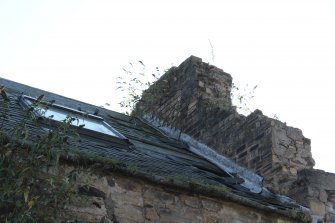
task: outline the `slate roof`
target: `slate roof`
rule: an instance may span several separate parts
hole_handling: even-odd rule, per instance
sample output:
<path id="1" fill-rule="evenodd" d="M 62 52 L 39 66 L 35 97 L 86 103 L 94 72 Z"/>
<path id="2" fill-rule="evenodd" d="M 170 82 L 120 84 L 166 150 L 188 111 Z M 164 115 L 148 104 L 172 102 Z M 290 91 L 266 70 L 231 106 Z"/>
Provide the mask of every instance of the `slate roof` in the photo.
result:
<path id="1" fill-rule="evenodd" d="M 2 130 L 7 131 L 24 117 L 24 112 L 17 99 L 23 94 L 36 98 L 42 94 L 49 100 L 54 100 L 57 104 L 74 109 L 79 109 L 90 114 L 97 113 L 109 124 L 128 139 L 122 140 L 111 137 L 107 140 L 97 138 L 92 135 L 82 135 L 80 144 L 75 145 L 82 153 L 84 157 L 92 162 L 104 162 L 113 161 L 108 169 L 142 177 L 166 185 L 173 186 L 214 197 L 220 197 L 264 210 L 278 213 L 305 221 L 310 221 L 309 209 L 303 207 L 287 197 L 276 195 L 261 186 L 261 177 L 232 163 L 227 159 L 218 155 L 219 159 L 214 160 L 205 158 L 199 153 L 195 149 L 201 146 L 203 150 L 210 149 L 183 134 L 178 140 L 174 136 L 174 132 L 167 127 L 157 125 L 158 121 L 148 117 L 144 120 L 132 117 L 45 91 L 0 78 L 0 86 L 5 86 L 5 90 L 10 100 L 10 114 L 8 118 L 2 118 L 5 124 L 1 126 Z M 35 137 L 45 131 L 41 125 L 29 124 L 31 135 Z M 0 96 L 0 101 L 4 100 Z"/>

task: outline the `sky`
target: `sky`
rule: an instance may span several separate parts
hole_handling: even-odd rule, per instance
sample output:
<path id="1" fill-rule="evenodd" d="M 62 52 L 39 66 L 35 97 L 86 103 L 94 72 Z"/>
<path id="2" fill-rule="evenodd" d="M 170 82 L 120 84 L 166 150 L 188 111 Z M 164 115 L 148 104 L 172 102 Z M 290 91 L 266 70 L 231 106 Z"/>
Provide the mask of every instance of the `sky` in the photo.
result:
<path id="1" fill-rule="evenodd" d="M 12 80 L 100 106 L 109 103 L 109 109 L 120 111 L 119 103 L 123 96 L 117 89 L 117 77 L 125 75 L 122 68 L 129 68 L 129 63 L 136 63 L 141 59 L 149 70 L 158 67 L 162 70 L 178 65 L 191 55 L 197 56 L 231 74 L 236 85 L 240 87 L 257 85 L 253 100 L 247 104 L 252 111 L 257 108 L 270 117 L 277 117 L 288 125 L 302 129 L 304 136 L 311 139 L 313 156 L 316 162 L 316 168 L 335 173 L 335 148 L 334 144 L 335 110 L 335 0 L 293 0 L 215 1 L 210 0 L 204 1 L 152 1 L 144 0 L 140 1 L 64 0 L 51 1 L 43 0 L 0 0 L 0 76 Z"/>

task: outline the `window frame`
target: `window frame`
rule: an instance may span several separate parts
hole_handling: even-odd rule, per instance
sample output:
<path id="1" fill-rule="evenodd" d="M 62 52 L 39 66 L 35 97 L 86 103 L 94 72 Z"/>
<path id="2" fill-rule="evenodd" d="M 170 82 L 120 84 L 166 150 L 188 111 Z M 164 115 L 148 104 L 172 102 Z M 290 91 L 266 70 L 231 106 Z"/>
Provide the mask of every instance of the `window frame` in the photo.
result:
<path id="1" fill-rule="evenodd" d="M 19 96 L 19 103 L 24 109 L 29 109 L 33 108 L 32 112 L 33 112 L 34 116 L 41 120 L 46 126 L 43 127 L 54 126 L 59 126 L 62 121 L 57 120 L 50 117 L 45 116 L 40 110 L 44 109 L 53 108 L 56 110 L 64 111 L 64 113 L 68 113 L 69 117 L 71 117 L 72 113 L 74 118 L 81 118 L 88 121 L 90 119 L 99 124 L 103 126 L 115 135 L 113 135 L 96 130 L 91 129 L 79 126 L 74 124 L 70 124 L 70 127 L 76 129 L 78 132 L 80 134 L 92 137 L 109 141 L 115 141 L 115 139 L 125 141 L 129 145 L 129 140 L 109 124 L 101 117 L 96 115 L 91 114 L 71 108 L 51 102 L 37 101 L 38 99 L 30 96 L 24 95 Z M 33 102 L 37 102 L 36 106 Z M 45 106 L 46 108 L 41 107 Z M 38 105 L 41 104 L 42 106 Z"/>

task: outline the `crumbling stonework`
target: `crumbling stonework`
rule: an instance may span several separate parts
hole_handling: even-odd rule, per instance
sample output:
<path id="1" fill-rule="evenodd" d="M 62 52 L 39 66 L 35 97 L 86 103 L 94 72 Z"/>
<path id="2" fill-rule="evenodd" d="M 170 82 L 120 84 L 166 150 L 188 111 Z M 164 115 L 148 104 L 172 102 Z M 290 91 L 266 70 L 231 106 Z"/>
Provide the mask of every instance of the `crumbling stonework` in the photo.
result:
<path id="1" fill-rule="evenodd" d="M 312 215 L 320 216 L 320 219 L 327 223 L 331 223 L 335 222 L 335 174 L 330 173 L 320 170 L 305 169 L 298 172 L 298 180 L 295 182 L 290 191 L 289 195 L 299 202 L 311 208 Z"/>
<path id="2" fill-rule="evenodd" d="M 304 168 L 311 168 L 315 165 L 311 153 L 310 140 L 303 136 L 301 130 L 287 126 L 280 121 L 266 117 L 258 109 L 246 117 L 237 113 L 231 103 L 231 94 L 232 79 L 229 74 L 214 66 L 202 62 L 200 58 L 192 56 L 178 67 L 171 68 L 163 77 L 143 94 L 143 98 L 135 110 L 135 114 L 140 116 L 144 113 L 152 114 L 159 119 L 204 143 L 234 160 L 239 164 L 254 170 L 259 174 L 263 176 L 265 185 L 277 193 L 287 194 L 291 184 L 297 179 L 297 171 Z"/>
<path id="3" fill-rule="evenodd" d="M 80 176 L 83 182 L 91 182 L 88 184 L 79 185 L 80 189 L 79 194 L 74 201 L 65 207 L 64 211 L 61 212 L 56 222 L 103 222 L 134 223 L 149 222 L 174 223 L 184 222 L 195 223 L 193 222 L 224 223 L 238 222 L 245 223 L 251 222 L 260 223 L 291 223 L 300 221 L 290 219 L 271 212 L 267 212 L 225 200 L 210 197 L 178 189 L 151 183 L 141 179 L 110 172 L 96 172 Z M 55 173 L 61 174 L 72 171 L 74 167 L 70 165 L 63 165 Z"/>

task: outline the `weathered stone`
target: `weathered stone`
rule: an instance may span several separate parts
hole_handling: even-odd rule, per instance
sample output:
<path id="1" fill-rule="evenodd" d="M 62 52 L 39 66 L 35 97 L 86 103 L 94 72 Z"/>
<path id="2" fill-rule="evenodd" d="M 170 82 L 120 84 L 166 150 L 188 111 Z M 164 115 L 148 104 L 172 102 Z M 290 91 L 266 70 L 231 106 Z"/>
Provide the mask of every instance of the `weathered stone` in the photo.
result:
<path id="1" fill-rule="evenodd" d="M 297 169 L 295 168 L 291 168 L 289 169 L 291 174 L 293 175 L 297 175 Z"/>
<path id="2" fill-rule="evenodd" d="M 129 180 L 117 180 L 119 181 L 115 182 L 115 186 L 110 188 L 111 194 L 111 199 L 113 200 L 115 207 L 122 207 L 123 205 L 127 205 L 137 207 L 143 207 L 143 200 L 141 188 L 140 184 L 136 183 L 137 182 L 132 182 Z"/>
<path id="3" fill-rule="evenodd" d="M 212 198 L 202 195 L 197 195 L 187 194 L 183 191 L 175 188 L 170 188 L 154 185 L 148 182 L 110 173 L 103 177 L 93 174 L 89 177 L 97 182 L 91 182 L 92 185 L 107 185 L 110 191 L 106 194 L 94 187 L 97 191 L 88 191 L 90 196 L 79 194 L 76 200 L 69 204 L 59 217 L 59 222 L 74 221 L 93 223 L 100 222 L 138 223 L 145 222 L 164 222 L 168 223 L 175 222 L 190 222 L 194 223 L 211 222 L 215 223 L 228 222 L 253 222 L 258 223 L 264 220 L 262 217 L 273 220 L 284 219 L 270 212 L 265 212 L 229 201 Z M 292 223 L 297 221 L 287 221 L 287 223 Z M 91 195 L 99 195 L 99 197 L 95 197 Z"/>
<path id="4" fill-rule="evenodd" d="M 119 202 L 123 204 L 119 206 L 117 204 L 115 207 L 114 214 L 115 212 L 116 220 L 117 220 L 121 222 L 127 222 L 125 221 L 121 221 L 121 219 L 126 220 L 131 220 L 137 222 L 144 222 L 143 212 L 141 208 L 133 206 L 134 205 L 125 204 L 129 202 Z"/>
<path id="5" fill-rule="evenodd" d="M 120 217 L 115 220 L 117 221 L 112 222 L 114 223 L 114 222 L 123 223 L 143 223 L 147 221 L 141 219 L 137 219 L 133 220 L 135 219 L 130 219 L 126 217 Z"/>
<path id="6" fill-rule="evenodd" d="M 105 206 L 104 201 L 102 198 L 92 197 L 81 196 L 76 198 L 70 205 L 66 206 L 64 211 L 61 217 L 59 218 L 64 219 L 69 219 L 67 220 L 76 219 L 80 221 L 91 222 L 98 222 L 106 216 L 107 216 L 107 211 Z"/>
<path id="7" fill-rule="evenodd" d="M 126 191 L 140 192 L 139 193 L 142 191 L 142 185 L 138 182 L 129 180 L 127 181 L 122 181 L 118 183 L 118 185 L 119 187 L 124 189 Z"/>
<path id="8" fill-rule="evenodd" d="M 106 177 L 99 177 L 96 179 L 92 179 L 90 180 L 94 182 L 93 187 L 102 192 L 106 195 L 110 194 L 110 186 L 108 182 Z"/>
<path id="9" fill-rule="evenodd" d="M 287 135 L 291 138 L 296 141 L 298 141 L 302 140 L 303 136 L 302 138 L 302 131 L 299 129 L 290 127 L 288 128 L 287 129 Z"/>
<path id="10" fill-rule="evenodd" d="M 157 222 L 158 222 L 159 218 L 158 214 L 157 213 L 157 212 L 154 207 L 146 207 L 145 210 L 145 218 L 150 221 Z"/>
<path id="11" fill-rule="evenodd" d="M 143 207 L 143 199 L 141 193 L 130 191 L 123 191 L 113 190 L 111 196 L 112 200 L 114 201 L 115 205 L 120 207 L 121 206 L 127 204 L 139 207 Z"/>
<path id="12" fill-rule="evenodd" d="M 276 223 L 277 221 L 278 220 L 274 220 L 265 216 L 262 216 L 261 219 L 260 223 Z"/>
<path id="13" fill-rule="evenodd" d="M 285 157 L 289 158 L 293 158 L 295 155 L 296 151 L 296 147 L 292 146 L 289 146 L 286 150 L 284 154 Z"/>
<path id="14" fill-rule="evenodd" d="M 200 201 L 202 202 L 202 207 L 206 210 L 212 212 L 218 212 L 221 208 L 221 206 L 217 201 L 209 199 L 204 198 Z"/>
<path id="15" fill-rule="evenodd" d="M 311 157 L 306 157 L 305 159 L 307 163 L 308 166 L 314 166 L 315 164 L 315 160 Z"/>
<path id="16" fill-rule="evenodd" d="M 328 199 L 328 195 L 326 191 L 322 189 L 320 189 L 319 196 L 319 200 L 324 203 L 326 203 Z"/>
<path id="17" fill-rule="evenodd" d="M 297 151 L 297 155 L 301 157 L 302 158 L 312 157 L 311 156 L 311 152 L 309 150 L 305 149 L 300 149 Z"/>
<path id="18" fill-rule="evenodd" d="M 274 153 L 278 156 L 283 156 L 285 153 L 286 148 L 282 146 L 279 145 L 279 146 L 273 148 Z"/>
<path id="19" fill-rule="evenodd" d="M 185 207 L 181 208 L 181 214 L 182 212 L 183 219 L 189 219 L 185 222 L 191 221 L 192 222 L 199 222 L 199 223 L 203 222 L 203 214 L 201 209 L 199 208 L 192 208 L 188 206 L 183 206 Z"/>
<path id="20" fill-rule="evenodd" d="M 102 191 L 97 189 L 97 188 L 85 185 L 86 186 L 82 186 L 78 188 L 78 190 L 79 194 L 83 194 L 84 195 L 97 197 L 106 198 L 106 193 L 105 193 Z"/>
<path id="21" fill-rule="evenodd" d="M 253 222 L 257 222 L 259 219 L 259 217 L 255 212 L 251 211 L 247 211 L 243 214 L 248 220 L 249 218 L 249 221 Z"/>
<path id="22" fill-rule="evenodd" d="M 219 223 L 220 221 L 217 216 L 216 216 L 213 214 L 208 214 L 210 215 L 205 214 L 204 218 L 204 222 L 209 223 Z"/>
<path id="23" fill-rule="evenodd" d="M 174 127 L 180 129 L 185 133 L 208 145 L 222 154 L 231 158 L 241 165 L 254 170 L 264 177 L 264 182 L 269 182 L 268 186 L 275 192 L 282 193 L 279 179 L 288 174 L 296 178 L 296 170 L 303 168 L 312 168 L 314 163 L 310 153 L 301 151 L 310 151 L 310 141 L 302 135 L 302 131 L 296 128 L 289 127 L 284 123 L 264 116 L 261 111 L 256 110 L 247 117 L 238 114 L 231 106 L 230 91 L 232 87 L 232 79 L 230 75 L 215 67 L 202 62 L 200 58 L 191 57 L 178 67 L 167 73 L 155 84 L 168 83 L 168 88 L 158 96 L 157 100 L 146 105 L 146 97 L 150 97 L 150 89 L 142 96 L 144 100 L 137 104 L 134 114 L 141 114 L 143 110 Z M 274 163 L 288 166 L 288 169 L 274 168 Z M 177 97 L 181 99 L 177 101 L 171 99 Z"/>
<path id="24" fill-rule="evenodd" d="M 181 196 L 181 201 L 183 201 L 185 205 L 186 205 L 193 208 L 200 208 L 200 204 L 201 204 L 198 198 L 197 197 L 187 196 Z"/>
<path id="25" fill-rule="evenodd" d="M 310 200 L 309 204 L 310 206 L 311 211 L 312 213 L 317 215 L 324 216 L 326 212 L 325 205 L 324 203 L 314 200 Z"/>
<path id="26" fill-rule="evenodd" d="M 326 219 L 325 223 L 330 223 L 334 222 L 332 216 L 335 215 L 334 206 L 335 208 L 335 174 L 326 172 L 321 170 L 308 169 L 298 170 L 298 181 L 295 183 L 298 184 L 300 189 L 299 193 L 292 193 L 292 197 L 303 203 L 311 208 L 313 214 L 321 219 Z"/>
<path id="27" fill-rule="evenodd" d="M 106 178 L 109 186 L 114 187 L 115 186 L 115 182 L 113 178 L 114 177 L 108 176 Z"/>
<path id="28" fill-rule="evenodd" d="M 163 203 L 168 204 L 173 204 L 174 202 L 174 195 L 169 194 L 158 188 L 150 187 L 146 188 L 145 187 L 145 191 L 143 197 L 145 201 L 146 204 L 159 204 L 163 202 Z"/>

